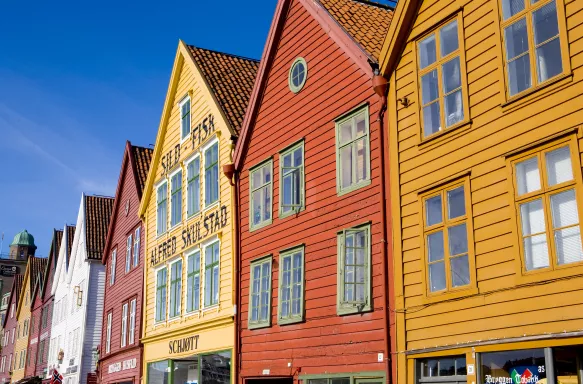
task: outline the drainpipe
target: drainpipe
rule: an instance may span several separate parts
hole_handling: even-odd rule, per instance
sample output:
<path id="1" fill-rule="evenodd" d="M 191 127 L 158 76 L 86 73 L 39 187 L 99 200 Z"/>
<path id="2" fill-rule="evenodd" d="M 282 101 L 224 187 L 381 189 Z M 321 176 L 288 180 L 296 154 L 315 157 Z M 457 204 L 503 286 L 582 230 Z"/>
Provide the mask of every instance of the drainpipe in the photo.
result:
<path id="1" fill-rule="evenodd" d="M 373 67 L 374 75 L 372 79 L 372 86 L 375 93 L 379 96 L 381 103 L 377 118 L 379 125 L 379 129 L 381 173 L 381 191 L 380 196 L 381 218 L 381 229 L 383 245 L 381 249 L 382 255 L 382 268 L 384 277 L 383 282 L 383 303 L 385 310 L 385 321 L 383 325 L 385 335 L 385 354 L 386 352 L 385 362 L 388 381 L 392 378 L 391 369 L 392 365 L 391 358 L 389 321 L 390 323 L 390 312 L 388 295 L 389 293 L 389 272 L 388 247 L 389 249 L 386 213 L 386 204 L 387 200 L 386 193 L 386 185 L 388 165 L 385 159 L 384 116 L 387 106 L 387 101 L 388 81 L 379 72 L 378 67 Z"/>

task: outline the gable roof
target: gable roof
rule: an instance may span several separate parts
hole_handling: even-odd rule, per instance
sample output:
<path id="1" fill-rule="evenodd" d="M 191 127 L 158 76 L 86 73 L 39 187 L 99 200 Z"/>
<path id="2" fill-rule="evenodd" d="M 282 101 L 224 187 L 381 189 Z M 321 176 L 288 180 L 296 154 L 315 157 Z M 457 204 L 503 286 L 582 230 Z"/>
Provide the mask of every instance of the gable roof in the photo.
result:
<path id="1" fill-rule="evenodd" d="M 31 289 L 30 292 L 31 300 L 31 304 L 33 302 L 36 290 L 38 284 L 42 283 L 46 268 L 48 260 L 47 258 L 30 257 L 29 262 L 31 265 L 31 271 L 29 276 Z"/>
<path id="2" fill-rule="evenodd" d="M 393 9 L 387 5 L 380 4 L 375 2 L 363 0 L 318 0 L 330 14 L 343 28 L 367 53 L 378 61 L 384 40 L 389 28 L 393 15 Z"/>
<path id="3" fill-rule="evenodd" d="M 238 134 L 242 123 L 253 87 L 259 66 L 258 60 L 196 47 L 188 44 L 188 47 L 193 59 L 209 86 L 225 116 L 234 130 Z"/>
<path id="4" fill-rule="evenodd" d="M 7 315 L 4 317 L 4 321 L 2 325 L 4 329 L 6 326 L 7 320 L 10 316 L 9 315 L 10 307 L 12 302 L 13 296 L 15 300 L 18 303 L 22 287 L 24 276 L 23 274 L 16 274 L 14 277 L 10 295 L 9 302 L 9 307 L 7 311 Z"/>
<path id="5" fill-rule="evenodd" d="M 67 234 L 67 238 L 66 259 L 66 263 L 67 267 L 70 260 L 70 255 L 71 257 L 73 243 L 76 230 L 76 226 L 72 225 L 68 225 L 66 226 Z"/>
<path id="6" fill-rule="evenodd" d="M 45 288 L 48 280 L 50 276 L 50 271 L 55 269 L 57 264 L 59 254 L 64 231 L 59 229 L 53 229 L 53 235 L 47 261 L 44 272 L 44 275 L 41 283 L 40 292 L 41 296 L 44 296 Z"/>
<path id="7" fill-rule="evenodd" d="M 85 225 L 85 236 L 87 256 L 88 259 L 101 260 L 102 256 L 113 206 L 114 198 L 101 196 L 90 196 L 84 195 Z"/>
<path id="8" fill-rule="evenodd" d="M 381 75 L 386 76 L 393 71 L 400 55 L 408 39 L 409 34 L 411 30 L 411 25 L 415 19 L 417 11 L 423 0 L 399 0 L 394 15 L 384 42 L 380 55 L 379 60 Z"/>

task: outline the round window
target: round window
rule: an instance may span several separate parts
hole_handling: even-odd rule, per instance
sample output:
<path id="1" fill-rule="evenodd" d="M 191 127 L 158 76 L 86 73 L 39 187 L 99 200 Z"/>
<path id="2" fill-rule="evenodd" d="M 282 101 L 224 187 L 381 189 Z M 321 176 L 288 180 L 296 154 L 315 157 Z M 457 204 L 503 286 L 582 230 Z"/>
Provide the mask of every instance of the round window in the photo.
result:
<path id="1" fill-rule="evenodd" d="M 305 84 L 307 77 L 307 63 L 302 57 L 295 59 L 291 66 L 289 73 L 289 87 L 292 92 L 297 93 L 302 89 Z"/>

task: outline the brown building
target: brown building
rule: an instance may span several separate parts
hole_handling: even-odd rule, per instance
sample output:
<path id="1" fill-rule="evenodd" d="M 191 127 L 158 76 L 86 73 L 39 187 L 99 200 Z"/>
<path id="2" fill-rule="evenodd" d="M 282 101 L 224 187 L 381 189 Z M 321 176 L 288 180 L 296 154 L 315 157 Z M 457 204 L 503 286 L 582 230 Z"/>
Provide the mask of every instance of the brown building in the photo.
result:
<path id="1" fill-rule="evenodd" d="M 336 383 L 383 383 L 389 381 L 388 270 L 391 260 L 387 247 L 383 207 L 385 201 L 381 113 L 384 100 L 374 92 L 371 82 L 379 53 L 392 16 L 392 10 L 377 3 L 353 0 L 282 0 L 278 3 L 252 96 L 235 153 L 238 191 L 238 226 L 239 230 L 237 339 L 239 383 L 257 383 L 268 378 L 267 382 L 319 384 Z"/>
<path id="2" fill-rule="evenodd" d="M 138 216 L 138 210 L 152 155 L 152 149 L 133 146 L 128 140 L 126 144 L 117 187 L 113 209 L 106 240 L 102 261 L 106 268 L 106 275 L 102 332 L 99 366 L 100 383 L 140 383 L 142 375 L 142 352 L 143 346 L 141 342 L 144 265 L 144 234 L 141 221 Z"/>

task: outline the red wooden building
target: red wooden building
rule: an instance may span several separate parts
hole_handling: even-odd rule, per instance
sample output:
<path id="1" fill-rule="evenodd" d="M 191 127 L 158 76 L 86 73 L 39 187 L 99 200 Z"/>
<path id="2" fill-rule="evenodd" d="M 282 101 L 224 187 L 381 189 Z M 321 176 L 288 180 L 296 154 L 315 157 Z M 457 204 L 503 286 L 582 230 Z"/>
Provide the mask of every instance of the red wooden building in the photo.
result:
<path id="1" fill-rule="evenodd" d="M 0 359 L 0 383 L 10 382 L 12 372 L 16 358 L 14 355 L 14 350 L 18 325 L 16 313 L 19 298 L 22 291 L 23 280 L 24 274 L 17 274 L 14 278 L 9 301 L 9 306 L 7 310 L 6 316 L 2 325 L 4 330 L 2 340 L 2 356 Z"/>
<path id="2" fill-rule="evenodd" d="M 378 56 L 392 16 L 392 10 L 379 4 L 362 0 L 279 0 L 255 86 L 235 153 L 239 201 L 238 308 L 238 332 L 236 341 L 239 381 L 254 383 L 259 379 L 281 383 L 334 384 L 382 383 L 390 380 L 389 299 L 389 271 L 391 260 L 385 223 L 385 174 L 381 116 L 385 100 L 376 94 L 371 84 Z"/>
<path id="3" fill-rule="evenodd" d="M 128 141 L 125 147 L 115 198 L 112 216 L 109 226 L 102 262 L 106 266 L 107 276 L 105 288 L 103 320 L 99 366 L 100 383 L 140 383 L 142 375 L 142 344 L 140 339 L 142 322 L 143 283 L 144 275 L 143 271 L 145 250 L 144 241 L 145 237 L 141 221 L 138 216 L 138 210 L 152 155 L 152 149 L 134 146 Z"/>

